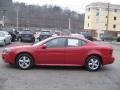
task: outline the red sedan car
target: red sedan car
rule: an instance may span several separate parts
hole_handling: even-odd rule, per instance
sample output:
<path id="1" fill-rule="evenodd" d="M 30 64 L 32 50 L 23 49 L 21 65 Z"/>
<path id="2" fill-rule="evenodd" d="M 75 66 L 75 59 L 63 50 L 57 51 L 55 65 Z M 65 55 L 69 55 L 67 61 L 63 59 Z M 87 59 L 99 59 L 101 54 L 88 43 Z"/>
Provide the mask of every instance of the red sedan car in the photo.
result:
<path id="1" fill-rule="evenodd" d="M 33 45 L 18 46 L 14 47 L 6 48 L 7 49 L 3 50 L 2 55 L 3 60 L 7 63 L 14 64 L 18 67 L 25 70 L 25 69 L 29 69 L 33 66 L 36 65 L 40 65 L 57 66 L 85 66 L 86 69 L 90 71 L 95 71 L 99 70 L 102 65 L 111 64 L 114 62 L 114 58 L 112 54 L 113 53 L 113 49 L 112 48 L 108 46 L 98 45 L 88 40 L 76 37 L 70 36 L 59 36 L 57 37 L 52 37 L 44 40 Z"/>

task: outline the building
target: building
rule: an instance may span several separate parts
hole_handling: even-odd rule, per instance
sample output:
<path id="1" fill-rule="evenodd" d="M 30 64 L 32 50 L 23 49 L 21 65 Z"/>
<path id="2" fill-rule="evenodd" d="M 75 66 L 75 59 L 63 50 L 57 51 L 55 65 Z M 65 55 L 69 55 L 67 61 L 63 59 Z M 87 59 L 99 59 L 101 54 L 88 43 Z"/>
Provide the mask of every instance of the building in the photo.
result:
<path id="1" fill-rule="evenodd" d="M 86 6 L 85 17 L 84 27 L 85 31 L 91 32 L 92 34 L 93 35 L 99 39 L 100 39 L 100 35 L 103 33 L 109 34 L 113 36 L 113 37 L 117 37 L 120 33 L 120 5 L 108 4 L 110 3 L 95 2 L 97 3 L 92 3 Z"/>
<path id="2" fill-rule="evenodd" d="M 4 27 L 5 25 L 5 15 L 7 11 L 11 8 L 12 8 L 12 0 L 0 0 L 0 15 L 1 15 L 3 16 L 0 16 L 0 27 Z M 1 13 L 2 13 L 3 14 L 1 14 Z"/>

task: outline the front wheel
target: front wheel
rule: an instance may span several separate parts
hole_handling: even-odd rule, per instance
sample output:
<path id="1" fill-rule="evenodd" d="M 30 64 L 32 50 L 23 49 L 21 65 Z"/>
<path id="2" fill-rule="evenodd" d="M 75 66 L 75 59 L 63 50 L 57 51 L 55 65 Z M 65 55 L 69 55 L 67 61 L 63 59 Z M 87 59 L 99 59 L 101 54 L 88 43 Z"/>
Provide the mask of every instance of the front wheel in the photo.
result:
<path id="1" fill-rule="evenodd" d="M 33 62 L 33 58 L 28 54 L 21 54 L 17 56 L 16 61 L 16 66 L 19 68 L 24 70 L 31 69 L 34 63 Z"/>
<path id="2" fill-rule="evenodd" d="M 101 58 L 100 58 L 97 56 L 91 56 L 87 58 L 85 66 L 86 68 L 86 70 L 91 71 L 96 71 L 100 69 L 101 65 Z"/>

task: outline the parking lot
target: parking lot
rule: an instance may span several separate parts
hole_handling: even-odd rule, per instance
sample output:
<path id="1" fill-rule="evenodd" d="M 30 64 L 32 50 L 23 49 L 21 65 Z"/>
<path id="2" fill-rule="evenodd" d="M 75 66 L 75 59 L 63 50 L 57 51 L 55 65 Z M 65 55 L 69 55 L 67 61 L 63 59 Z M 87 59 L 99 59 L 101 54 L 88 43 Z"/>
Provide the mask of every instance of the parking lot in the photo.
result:
<path id="1" fill-rule="evenodd" d="M 36 67 L 30 70 L 20 70 L 15 68 L 15 67 L 8 65 L 10 64 L 5 64 L 0 58 L 0 90 L 120 90 L 120 47 L 119 45 L 115 45 L 108 42 L 104 42 L 99 41 L 95 42 L 101 44 L 106 45 L 110 45 L 114 48 L 115 63 L 103 67 L 100 71 L 94 72 L 90 72 L 86 71 L 82 68 L 78 67 L 40 67 Z M 4 47 L 0 46 L 0 52 L 6 47 L 20 45 L 31 44 L 33 43 L 24 43 L 18 42 L 14 42 L 10 45 L 8 45 Z"/>

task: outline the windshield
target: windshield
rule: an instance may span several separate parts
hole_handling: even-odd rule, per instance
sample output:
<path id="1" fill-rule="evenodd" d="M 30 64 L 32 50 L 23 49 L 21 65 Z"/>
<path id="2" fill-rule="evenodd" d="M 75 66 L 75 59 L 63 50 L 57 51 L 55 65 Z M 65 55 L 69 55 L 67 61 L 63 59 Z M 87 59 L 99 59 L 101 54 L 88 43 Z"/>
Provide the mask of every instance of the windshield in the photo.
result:
<path id="1" fill-rule="evenodd" d="M 34 34 L 30 31 L 22 31 L 21 34 Z"/>

